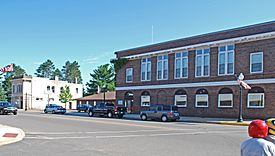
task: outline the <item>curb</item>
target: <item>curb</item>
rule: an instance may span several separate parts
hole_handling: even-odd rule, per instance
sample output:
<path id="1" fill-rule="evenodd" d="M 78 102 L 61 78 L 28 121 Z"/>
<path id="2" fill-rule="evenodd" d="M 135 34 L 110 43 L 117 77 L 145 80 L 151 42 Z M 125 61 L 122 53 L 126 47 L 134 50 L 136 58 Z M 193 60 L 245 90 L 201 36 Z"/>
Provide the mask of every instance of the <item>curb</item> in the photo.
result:
<path id="1" fill-rule="evenodd" d="M 213 122 L 212 123 L 225 125 L 229 125 L 244 126 L 249 126 L 250 123 L 246 122 L 242 122 L 230 121 L 221 121 L 219 122 Z M 207 122 L 207 123 L 211 123 L 212 122 Z"/>
<path id="2" fill-rule="evenodd" d="M 1 133 L 0 140 L 0 146 L 9 144 L 21 141 L 25 136 L 25 134 L 23 130 L 18 128 L 12 127 L 1 125 L 0 126 L 0 135 Z"/>

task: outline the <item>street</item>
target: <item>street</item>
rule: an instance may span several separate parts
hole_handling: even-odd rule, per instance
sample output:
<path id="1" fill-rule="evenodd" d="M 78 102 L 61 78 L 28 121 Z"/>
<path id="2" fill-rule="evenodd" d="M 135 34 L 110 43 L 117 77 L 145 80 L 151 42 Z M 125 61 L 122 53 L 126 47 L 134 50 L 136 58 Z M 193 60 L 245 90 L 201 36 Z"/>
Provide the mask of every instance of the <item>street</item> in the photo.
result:
<path id="1" fill-rule="evenodd" d="M 151 156 L 155 155 L 162 156 L 172 156 L 176 155 L 197 156 L 207 155 L 212 156 L 226 156 L 239 155 L 240 151 L 240 143 L 247 138 L 247 126 L 235 126 L 212 124 L 177 122 L 170 122 L 164 123 L 156 121 L 144 121 L 120 119 L 114 119 L 95 117 L 88 117 L 86 113 L 69 113 L 64 115 L 48 114 L 44 114 L 40 112 L 19 112 L 18 116 L 10 115 L 0 115 L 0 124 L 21 128 L 25 132 L 26 136 L 22 141 L 0 147 L 1 155 L 10 156 L 46 156 L 53 155 L 62 156 L 67 155 L 73 156 L 75 155 L 80 156 L 95 155 L 104 156 L 108 155 L 135 156 Z"/>

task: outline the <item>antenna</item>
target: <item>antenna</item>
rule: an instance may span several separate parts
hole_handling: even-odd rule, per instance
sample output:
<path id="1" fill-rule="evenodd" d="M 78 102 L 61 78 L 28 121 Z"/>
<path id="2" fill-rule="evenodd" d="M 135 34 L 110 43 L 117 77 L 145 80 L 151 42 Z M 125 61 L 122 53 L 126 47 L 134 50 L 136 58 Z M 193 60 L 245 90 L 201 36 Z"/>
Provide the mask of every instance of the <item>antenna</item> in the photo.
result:
<path id="1" fill-rule="evenodd" d="M 154 35 L 153 37 L 154 33 L 154 28 L 152 24 L 152 28 L 151 41 L 153 45 L 154 39 Z"/>

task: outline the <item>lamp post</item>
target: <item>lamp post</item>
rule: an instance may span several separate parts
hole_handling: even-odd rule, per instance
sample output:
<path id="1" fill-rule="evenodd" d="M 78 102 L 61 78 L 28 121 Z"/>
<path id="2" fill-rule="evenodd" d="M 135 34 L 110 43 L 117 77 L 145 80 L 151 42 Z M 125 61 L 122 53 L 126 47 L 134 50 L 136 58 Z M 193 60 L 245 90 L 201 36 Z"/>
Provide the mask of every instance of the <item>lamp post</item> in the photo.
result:
<path id="1" fill-rule="evenodd" d="M 243 122 L 242 111 L 242 96 L 243 88 L 240 82 L 239 85 L 239 89 L 240 97 L 239 101 L 240 99 L 239 108 L 239 117 L 237 121 L 238 122 Z M 238 75 L 238 82 L 243 81 L 244 77 L 243 73 L 240 73 L 239 77 Z"/>

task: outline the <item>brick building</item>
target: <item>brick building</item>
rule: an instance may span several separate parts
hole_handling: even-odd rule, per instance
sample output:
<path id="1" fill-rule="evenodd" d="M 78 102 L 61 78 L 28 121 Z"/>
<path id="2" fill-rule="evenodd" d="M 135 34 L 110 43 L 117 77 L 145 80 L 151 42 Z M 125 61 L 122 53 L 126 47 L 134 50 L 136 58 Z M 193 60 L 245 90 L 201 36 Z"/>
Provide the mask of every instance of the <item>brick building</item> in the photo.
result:
<path id="1" fill-rule="evenodd" d="M 125 104 L 131 111 L 136 112 L 146 109 L 152 104 L 167 104 L 178 105 L 181 115 L 188 116 L 213 117 L 228 117 L 237 118 L 238 116 L 240 99 L 239 86 L 236 80 L 237 75 L 241 73 L 245 74 L 245 81 L 253 88 L 250 90 L 244 90 L 242 98 L 243 102 L 243 118 L 266 118 L 275 116 L 275 21 L 211 33 L 146 46 L 115 52 L 117 58 L 127 58 L 128 62 L 117 72 L 117 82 L 116 95 L 118 104 Z"/>

